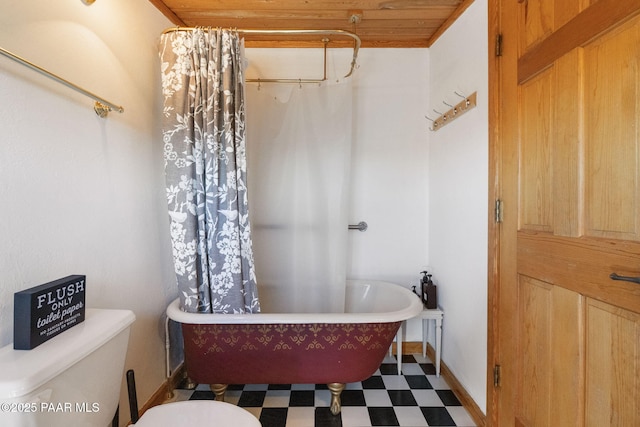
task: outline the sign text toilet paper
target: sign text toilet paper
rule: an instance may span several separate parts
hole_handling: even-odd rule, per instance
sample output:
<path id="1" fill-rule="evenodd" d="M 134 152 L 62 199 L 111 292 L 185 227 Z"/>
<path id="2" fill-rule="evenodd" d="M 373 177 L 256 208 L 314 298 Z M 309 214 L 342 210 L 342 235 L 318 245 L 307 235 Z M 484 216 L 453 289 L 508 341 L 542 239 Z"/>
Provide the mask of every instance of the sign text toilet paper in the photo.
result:
<path id="1" fill-rule="evenodd" d="M 61 279 L 15 293 L 14 298 L 14 349 L 23 350 L 33 349 L 37 346 L 81 322 L 85 320 L 85 293 L 86 275 L 73 275 Z"/>

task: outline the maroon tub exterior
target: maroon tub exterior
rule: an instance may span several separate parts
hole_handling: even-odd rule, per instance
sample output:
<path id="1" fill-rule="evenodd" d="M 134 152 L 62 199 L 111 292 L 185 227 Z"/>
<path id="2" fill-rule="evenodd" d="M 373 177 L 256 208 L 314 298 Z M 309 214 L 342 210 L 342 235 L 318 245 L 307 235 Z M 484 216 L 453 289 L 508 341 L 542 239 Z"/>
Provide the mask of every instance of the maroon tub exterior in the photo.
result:
<path id="1" fill-rule="evenodd" d="M 186 367 L 188 375 L 193 381 L 203 384 L 295 384 L 348 383 L 362 381 L 370 377 L 377 369 L 384 358 L 402 322 L 391 323 L 281 324 L 182 324 Z"/>

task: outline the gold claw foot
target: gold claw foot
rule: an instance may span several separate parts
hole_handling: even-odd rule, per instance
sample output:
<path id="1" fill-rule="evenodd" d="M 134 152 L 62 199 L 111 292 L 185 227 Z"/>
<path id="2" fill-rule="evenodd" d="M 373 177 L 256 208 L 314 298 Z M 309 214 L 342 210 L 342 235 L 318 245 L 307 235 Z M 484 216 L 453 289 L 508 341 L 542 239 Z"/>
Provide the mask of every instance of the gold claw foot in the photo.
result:
<path id="1" fill-rule="evenodd" d="M 185 381 L 184 388 L 189 390 L 193 390 L 196 388 L 198 384 L 194 382 L 191 378 L 187 376 Z"/>
<path id="2" fill-rule="evenodd" d="M 330 410 L 333 415 L 338 415 L 341 411 L 341 403 L 340 396 L 345 387 L 345 383 L 328 383 L 328 387 L 331 393 L 331 401 Z"/>
<path id="3" fill-rule="evenodd" d="M 224 397 L 226 390 L 228 386 L 227 384 L 210 384 L 210 388 L 213 393 L 214 393 L 216 401 L 220 401 L 224 402 Z"/>

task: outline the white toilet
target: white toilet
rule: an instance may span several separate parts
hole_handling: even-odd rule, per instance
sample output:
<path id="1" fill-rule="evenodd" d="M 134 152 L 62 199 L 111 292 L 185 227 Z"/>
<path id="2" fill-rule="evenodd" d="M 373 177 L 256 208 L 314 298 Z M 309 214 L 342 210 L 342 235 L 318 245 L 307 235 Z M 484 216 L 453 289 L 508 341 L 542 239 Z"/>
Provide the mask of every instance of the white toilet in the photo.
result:
<path id="1" fill-rule="evenodd" d="M 132 311 L 123 310 L 86 309 L 85 321 L 77 325 L 31 350 L 14 350 L 11 344 L 0 349 L 0 427 L 28 427 L 89 426 L 105 427 L 111 423 L 118 405 L 131 324 L 136 319 Z"/>
<path id="2" fill-rule="evenodd" d="M 144 414 L 134 425 L 136 427 L 183 427 L 203 426 L 207 425 L 224 427 L 228 426 L 241 427 L 261 427 L 261 424 L 258 419 L 249 412 L 235 405 L 223 402 L 207 400 L 193 400 L 163 404 L 149 409 Z"/>

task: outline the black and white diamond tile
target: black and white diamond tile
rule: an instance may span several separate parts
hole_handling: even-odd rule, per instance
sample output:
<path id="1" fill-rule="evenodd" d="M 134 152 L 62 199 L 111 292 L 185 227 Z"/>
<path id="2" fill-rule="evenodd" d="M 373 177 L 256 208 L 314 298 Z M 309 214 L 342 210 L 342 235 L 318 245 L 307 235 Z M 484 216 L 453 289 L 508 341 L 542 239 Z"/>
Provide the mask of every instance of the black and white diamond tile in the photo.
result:
<path id="1" fill-rule="evenodd" d="M 242 407 L 258 418 L 263 427 L 335 427 L 405 426 L 410 427 L 433 426 L 448 426 L 471 427 L 476 425 L 444 380 L 435 376 L 435 368 L 430 361 L 418 354 L 403 356 L 402 375 L 398 375 L 396 359 L 388 355 L 376 373 L 365 381 L 347 384 L 341 396 L 342 410 L 336 417 L 330 413 L 330 392 L 325 385 L 306 384 L 276 385 L 259 384 L 231 385 L 226 392 L 225 401 Z M 176 400 L 215 399 L 207 385 L 199 385 L 195 391 L 177 390 Z"/>

